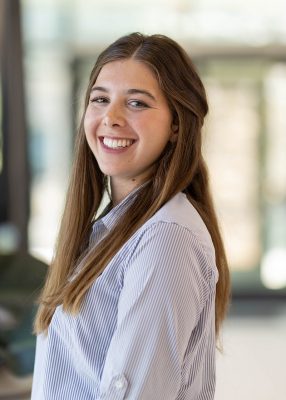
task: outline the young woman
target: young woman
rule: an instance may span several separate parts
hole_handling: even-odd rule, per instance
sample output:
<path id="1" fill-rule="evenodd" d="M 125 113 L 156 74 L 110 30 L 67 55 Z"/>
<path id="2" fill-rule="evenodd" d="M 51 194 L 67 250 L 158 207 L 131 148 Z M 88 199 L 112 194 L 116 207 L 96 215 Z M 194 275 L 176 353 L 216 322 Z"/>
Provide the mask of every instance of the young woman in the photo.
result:
<path id="1" fill-rule="evenodd" d="M 208 109 L 204 87 L 189 57 L 177 43 L 162 35 L 145 36 L 135 33 L 121 38 L 109 46 L 99 57 L 92 72 L 86 96 L 85 107 L 77 139 L 74 165 L 55 256 L 41 297 L 35 327 L 38 336 L 32 396 L 32 400 L 81 400 L 96 399 L 115 400 L 119 399 L 142 400 L 208 400 L 214 398 L 215 382 L 215 348 L 220 326 L 225 315 L 229 296 L 229 274 L 222 241 L 208 186 L 208 176 L 201 152 L 201 128 Z M 111 201 L 100 216 L 98 211 L 107 190 Z"/>

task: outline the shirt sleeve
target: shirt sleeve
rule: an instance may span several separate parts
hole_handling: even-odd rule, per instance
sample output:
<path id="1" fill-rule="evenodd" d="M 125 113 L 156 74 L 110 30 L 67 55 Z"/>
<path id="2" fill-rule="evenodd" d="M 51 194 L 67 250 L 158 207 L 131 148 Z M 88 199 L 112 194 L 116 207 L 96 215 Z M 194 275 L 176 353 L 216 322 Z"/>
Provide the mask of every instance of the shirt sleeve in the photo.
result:
<path id="1" fill-rule="evenodd" d="M 181 384 L 181 370 L 185 353 L 192 331 L 196 325 L 209 292 L 209 277 L 210 269 L 208 258 L 196 237 L 188 229 L 173 223 L 160 222 L 152 225 L 143 234 L 129 258 L 124 275 L 124 281 L 119 301 L 117 326 L 110 343 L 106 358 L 100 385 L 101 399 L 116 400 L 124 399 L 157 400 L 175 400 Z"/>

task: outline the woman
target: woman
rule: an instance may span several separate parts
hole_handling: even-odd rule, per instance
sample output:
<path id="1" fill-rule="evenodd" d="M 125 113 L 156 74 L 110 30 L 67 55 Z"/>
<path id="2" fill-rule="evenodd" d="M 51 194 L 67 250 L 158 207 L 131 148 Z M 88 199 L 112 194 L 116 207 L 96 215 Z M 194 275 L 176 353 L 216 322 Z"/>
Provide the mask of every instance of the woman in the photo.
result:
<path id="1" fill-rule="evenodd" d="M 109 399 L 153 400 L 168 399 L 213 399 L 215 386 L 215 346 L 220 326 L 225 315 L 229 294 L 229 276 L 225 254 L 209 190 L 207 170 L 201 154 L 201 130 L 208 108 L 204 88 L 188 56 L 176 42 L 162 35 L 145 36 L 135 33 L 121 38 L 109 46 L 99 57 L 92 72 L 86 95 L 85 107 L 77 139 L 75 160 L 55 256 L 41 297 L 35 327 L 38 336 L 32 399 Z M 110 195 L 110 202 L 100 217 L 98 211 L 106 190 Z"/>

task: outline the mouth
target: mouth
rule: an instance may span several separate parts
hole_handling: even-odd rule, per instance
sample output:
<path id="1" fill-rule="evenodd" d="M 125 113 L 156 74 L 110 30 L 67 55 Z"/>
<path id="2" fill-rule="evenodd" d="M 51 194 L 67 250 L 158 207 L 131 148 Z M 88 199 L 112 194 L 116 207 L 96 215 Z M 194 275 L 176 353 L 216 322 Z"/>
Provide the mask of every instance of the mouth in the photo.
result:
<path id="1" fill-rule="evenodd" d="M 127 139 L 125 138 L 121 139 L 117 139 L 106 137 L 100 137 L 100 141 L 102 142 L 105 147 L 112 149 L 121 149 L 129 147 L 136 141 L 132 139 Z"/>

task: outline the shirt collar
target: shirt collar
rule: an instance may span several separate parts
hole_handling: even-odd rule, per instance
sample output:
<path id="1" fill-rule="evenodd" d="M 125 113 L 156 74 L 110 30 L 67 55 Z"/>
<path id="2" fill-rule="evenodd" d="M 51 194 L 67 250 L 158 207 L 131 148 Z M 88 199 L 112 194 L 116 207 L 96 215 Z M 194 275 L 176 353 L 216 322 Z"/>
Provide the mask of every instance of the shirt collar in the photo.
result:
<path id="1" fill-rule="evenodd" d="M 109 207 L 110 207 L 110 203 L 103 212 L 103 217 L 98 219 L 95 223 L 99 222 L 103 223 L 107 230 L 110 231 L 125 212 L 133 201 L 134 201 L 138 194 L 139 190 L 147 183 L 145 183 L 136 188 L 130 193 L 117 205 L 108 212 L 105 214 Z"/>

